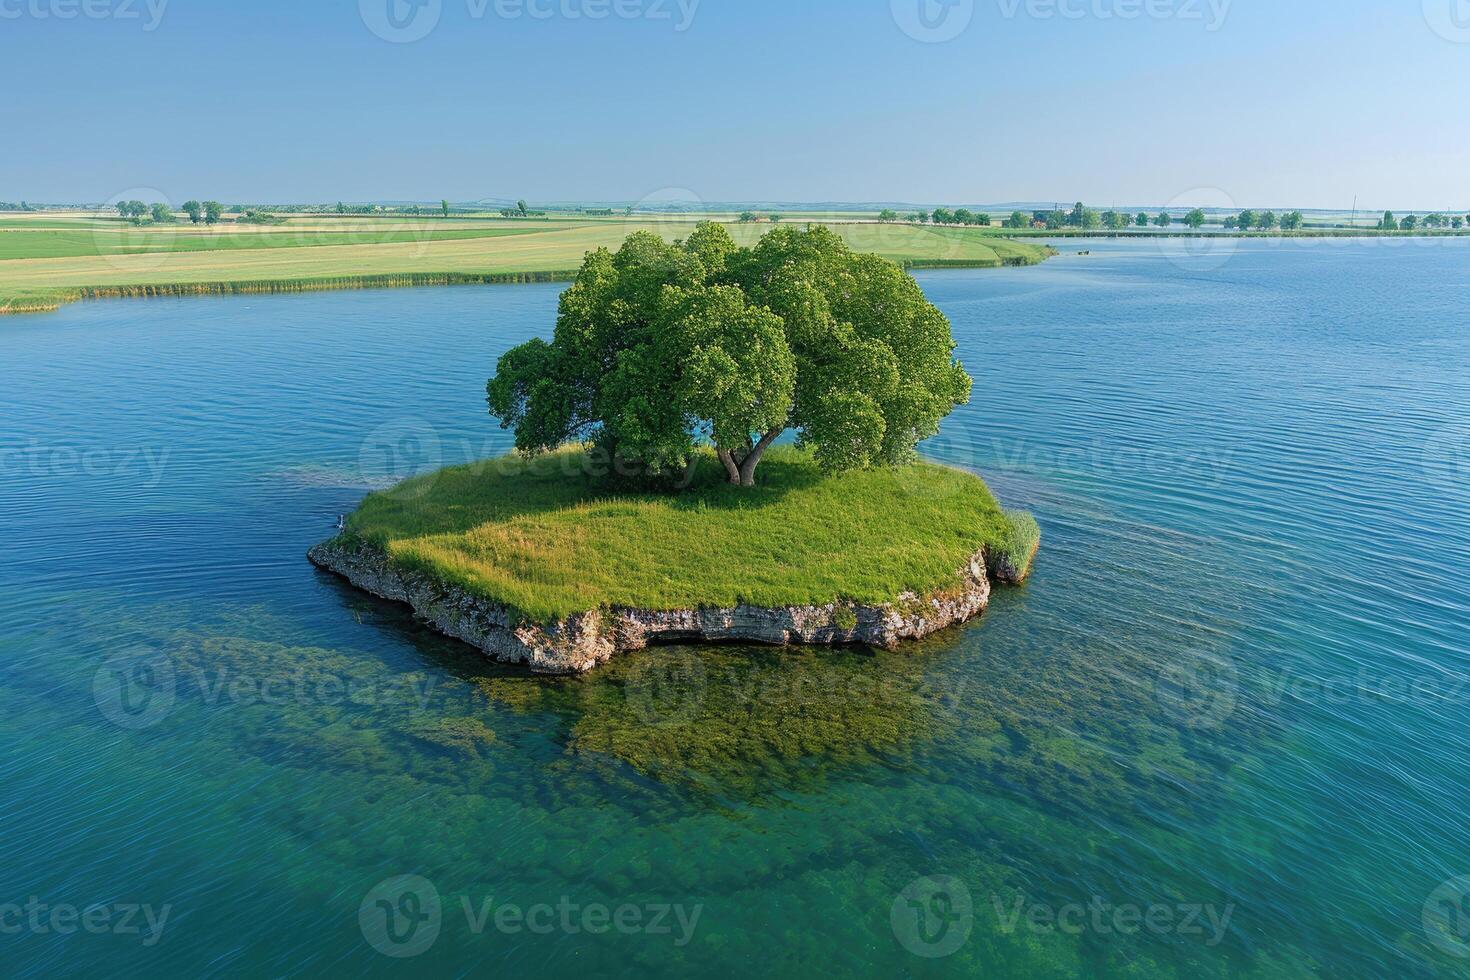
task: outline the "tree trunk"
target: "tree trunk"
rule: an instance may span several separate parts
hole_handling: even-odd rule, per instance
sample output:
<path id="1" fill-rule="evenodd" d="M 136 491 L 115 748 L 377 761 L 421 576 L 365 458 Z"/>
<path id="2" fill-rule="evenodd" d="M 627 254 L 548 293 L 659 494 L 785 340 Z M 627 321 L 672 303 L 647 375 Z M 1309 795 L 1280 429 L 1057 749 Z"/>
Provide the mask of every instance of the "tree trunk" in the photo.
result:
<path id="1" fill-rule="evenodd" d="M 782 433 L 785 429 L 777 428 L 766 432 L 757 444 L 752 448 L 739 465 L 740 485 L 752 488 L 755 484 L 754 474 L 756 469 L 765 453 L 769 448 Z"/>
<path id="2" fill-rule="evenodd" d="M 741 471 L 737 464 L 731 451 L 726 449 L 717 448 L 717 455 L 721 462 L 724 466 L 729 477 L 729 482 L 733 485 L 740 485 L 741 481 Z"/>

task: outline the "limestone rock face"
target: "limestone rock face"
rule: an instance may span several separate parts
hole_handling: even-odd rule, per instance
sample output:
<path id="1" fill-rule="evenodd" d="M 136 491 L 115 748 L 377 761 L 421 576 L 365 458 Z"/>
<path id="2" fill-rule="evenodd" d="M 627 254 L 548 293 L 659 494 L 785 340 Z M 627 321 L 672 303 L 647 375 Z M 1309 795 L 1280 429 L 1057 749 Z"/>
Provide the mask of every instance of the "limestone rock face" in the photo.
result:
<path id="1" fill-rule="evenodd" d="M 957 588 L 925 597 L 907 593 L 879 606 L 840 603 L 818 606 L 761 607 L 744 605 L 733 608 L 662 611 L 631 609 L 593 610 L 551 623 L 528 623 L 499 604 L 474 596 L 424 573 L 395 567 L 381 550 L 366 546 L 349 546 L 335 539 L 312 548 L 307 557 L 317 566 L 340 575 L 359 588 L 380 597 L 409 604 L 423 621 L 442 633 L 469 642 L 497 661 L 526 664 L 534 672 L 566 674 L 589 671 L 621 652 L 639 650 L 656 643 L 691 642 L 739 642 L 772 645 L 868 645 L 892 649 L 905 640 L 922 637 L 981 615 L 988 605 L 991 588 L 984 554 L 973 555 Z M 997 569 L 1003 577 L 1011 569 Z"/>

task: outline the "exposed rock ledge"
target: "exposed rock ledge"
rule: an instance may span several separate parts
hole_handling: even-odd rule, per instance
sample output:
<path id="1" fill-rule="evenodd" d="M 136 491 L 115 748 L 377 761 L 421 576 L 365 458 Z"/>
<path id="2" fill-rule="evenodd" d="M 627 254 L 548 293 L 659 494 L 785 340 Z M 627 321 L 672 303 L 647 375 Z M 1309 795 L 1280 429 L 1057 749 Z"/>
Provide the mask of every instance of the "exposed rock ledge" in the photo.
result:
<path id="1" fill-rule="evenodd" d="M 893 649 L 903 640 L 919 638 L 974 618 L 986 610 L 991 591 L 984 553 L 973 556 L 958 588 L 928 596 L 904 594 L 891 603 L 873 606 L 852 604 L 659 611 L 629 609 L 595 610 L 548 624 L 526 623 L 498 604 L 474 596 L 424 573 L 395 567 L 380 549 L 333 540 L 312 548 L 307 555 L 314 565 L 342 576 L 357 587 L 382 598 L 406 603 L 434 629 L 474 645 L 496 661 L 527 664 L 535 672 L 564 674 L 591 670 L 618 653 L 643 649 L 654 643 L 691 642 L 743 642 L 773 645 L 869 645 Z M 1009 563 L 995 562 L 989 572 L 1002 582 L 1018 579 Z"/>

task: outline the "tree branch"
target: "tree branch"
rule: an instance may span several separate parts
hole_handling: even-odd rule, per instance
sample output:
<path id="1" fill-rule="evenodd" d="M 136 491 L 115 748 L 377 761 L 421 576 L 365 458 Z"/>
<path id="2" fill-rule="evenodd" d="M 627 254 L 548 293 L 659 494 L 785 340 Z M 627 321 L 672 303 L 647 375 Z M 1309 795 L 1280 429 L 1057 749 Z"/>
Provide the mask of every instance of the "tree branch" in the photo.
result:
<path id="1" fill-rule="evenodd" d="M 741 471 L 734 458 L 733 454 L 729 450 L 717 447 L 716 451 L 719 459 L 724 466 L 729 477 L 729 482 L 733 485 L 739 485 L 741 481 Z"/>
<path id="2" fill-rule="evenodd" d="M 785 430 L 781 428 L 774 428 L 766 432 L 741 463 L 739 469 L 740 481 L 741 485 L 749 487 L 755 485 L 754 474 L 756 469 L 767 450 Z"/>

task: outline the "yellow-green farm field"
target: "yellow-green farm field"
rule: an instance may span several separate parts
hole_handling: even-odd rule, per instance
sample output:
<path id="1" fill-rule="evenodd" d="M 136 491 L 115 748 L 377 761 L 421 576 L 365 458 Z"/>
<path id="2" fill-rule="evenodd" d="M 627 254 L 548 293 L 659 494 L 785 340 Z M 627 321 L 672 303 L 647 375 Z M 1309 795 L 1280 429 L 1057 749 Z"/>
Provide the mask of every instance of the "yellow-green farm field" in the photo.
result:
<path id="1" fill-rule="evenodd" d="M 694 226 L 694 217 L 639 217 L 616 220 L 542 219 L 343 219 L 313 215 L 266 226 L 225 223 L 209 228 L 184 224 L 136 228 L 120 220 L 96 216 L 0 219 L 0 312 L 40 311 L 88 297 L 233 292 L 264 292 L 452 282 L 570 278 L 587 252 L 602 247 L 616 248 L 632 231 L 651 230 L 671 239 L 685 236 Z M 978 267 L 1033 264 L 1050 254 L 1045 245 L 1016 242 L 986 230 L 859 222 L 829 225 L 857 251 L 876 253 L 905 264 Z M 728 225 L 737 242 L 751 243 L 776 225 L 766 222 Z"/>

